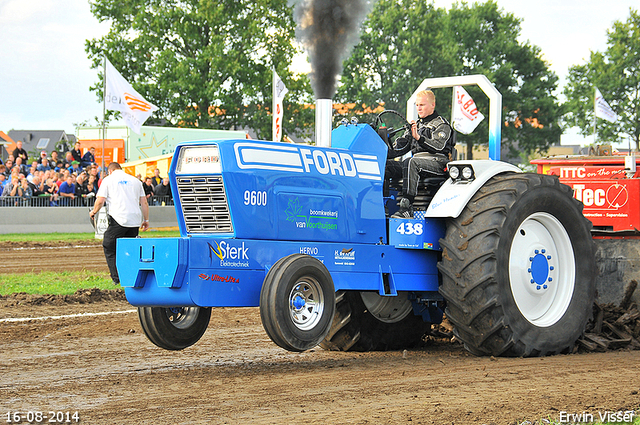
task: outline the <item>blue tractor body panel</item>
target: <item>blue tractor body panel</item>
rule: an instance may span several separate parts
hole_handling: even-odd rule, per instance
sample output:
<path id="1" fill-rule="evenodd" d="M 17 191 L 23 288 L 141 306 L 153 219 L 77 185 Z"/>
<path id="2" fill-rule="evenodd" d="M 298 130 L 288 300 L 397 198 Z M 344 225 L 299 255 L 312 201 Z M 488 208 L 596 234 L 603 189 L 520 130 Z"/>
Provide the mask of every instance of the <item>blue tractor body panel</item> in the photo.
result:
<path id="1" fill-rule="evenodd" d="M 382 183 L 387 148 L 370 126 L 343 126 L 333 131 L 335 139 L 348 139 L 342 142 L 362 151 L 259 141 L 231 140 L 194 142 L 191 147 L 201 146 L 204 153 L 200 155 L 195 148 L 193 158 L 181 157 L 183 146 L 177 147 L 169 174 L 173 191 L 181 196 L 176 201 L 177 216 L 182 236 L 193 232 L 188 225 L 190 219 L 202 220 L 210 211 L 196 210 L 184 210 L 184 196 L 195 195 L 195 204 L 201 204 L 207 193 L 199 192 L 197 180 L 210 178 L 212 174 L 205 165 L 193 168 L 204 173 L 189 173 L 188 177 L 180 170 L 176 171 L 176 166 L 182 159 L 192 161 L 208 161 L 210 154 L 206 147 L 215 145 L 219 156 L 221 182 L 233 225 L 230 237 L 269 240 L 336 241 L 367 243 L 386 243 L 386 226 L 382 193 Z M 191 179 L 194 193 L 185 193 L 185 179 Z"/>
<path id="2" fill-rule="evenodd" d="M 371 126 L 365 125 L 345 125 L 332 131 L 332 148 L 239 139 L 191 142 L 177 146 L 169 172 L 181 237 L 118 239 L 117 266 L 128 301 L 135 306 L 258 306 L 262 284 L 268 271 L 280 258 L 297 253 L 307 254 L 320 260 L 331 274 L 336 290 L 375 291 L 384 296 L 395 296 L 400 291 L 413 292 L 415 298 L 441 299 L 437 294 L 439 280 L 436 266 L 439 254 L 439 239 L 444 236 L 444 222 L 435 218 L 424 220 L 388 219 L 385 215 L 383 181 L 387 147 Z"/>
<path id="3" fill-rule="evenodd" d="M 398 249 L 390 245 L 371 245 L 344 243 L 299 242 L 200 237 L 183 238 L 118 239 L 118 270 L 128 301 L 135 306 L 247 306 L 258 306 L 262 283 L 269 268 L 281 258 L 294 253 L 308 254 L 322 261 L 331 274 L 336 290 L 372 290 L 384 295 L 394 296 L 399 291 L 438 291 L 437 251 L 421 249 Z M 151 258 L 147 252 L 156 252 L 156 258 Z M 168 260 L 180 257 L 181 262 Z"/>

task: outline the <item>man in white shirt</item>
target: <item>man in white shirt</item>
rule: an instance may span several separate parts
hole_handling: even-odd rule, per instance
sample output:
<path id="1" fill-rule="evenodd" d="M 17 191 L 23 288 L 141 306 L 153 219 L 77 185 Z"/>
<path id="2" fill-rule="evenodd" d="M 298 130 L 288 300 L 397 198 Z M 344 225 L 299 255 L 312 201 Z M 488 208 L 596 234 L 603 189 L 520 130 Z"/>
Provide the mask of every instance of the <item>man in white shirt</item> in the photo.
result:
<path id="1" fill-rule="evenodd" d="M 90 213 L 92 219 L 106 202 L 108 209 L 108 227 L 104 234 L 103 247 L 107 264 L 114 284 L 119 284 L 119 278 L 116 266 L 116 240 L 121 237 L 138 237 L 139 230 L 146 231 L 149 227 L 149 207 L 141 181 L 123 171 L 117 162 L 113 162 L 108 165 L 108 176 L 104 178 L 98 190 L 94 206 Z"/>

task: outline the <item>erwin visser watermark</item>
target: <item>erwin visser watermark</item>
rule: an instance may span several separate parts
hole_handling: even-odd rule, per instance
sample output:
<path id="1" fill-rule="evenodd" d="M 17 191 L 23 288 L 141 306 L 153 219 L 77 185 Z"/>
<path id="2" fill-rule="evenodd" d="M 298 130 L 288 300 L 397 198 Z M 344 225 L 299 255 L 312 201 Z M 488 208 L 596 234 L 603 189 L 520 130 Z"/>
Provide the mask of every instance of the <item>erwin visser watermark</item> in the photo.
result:
<path id="1" fill-rule="evenodd" d="M 575 413 L 571 413 L 564 411 L 559 411 L 559 423 L 568 423 L 572 424 L 585 423 L 631 423 L 636 415 L 636 412 L 632 410 L 627 410 L 623 411 L 599 411 L 595 413 L 587 412 Z"/>

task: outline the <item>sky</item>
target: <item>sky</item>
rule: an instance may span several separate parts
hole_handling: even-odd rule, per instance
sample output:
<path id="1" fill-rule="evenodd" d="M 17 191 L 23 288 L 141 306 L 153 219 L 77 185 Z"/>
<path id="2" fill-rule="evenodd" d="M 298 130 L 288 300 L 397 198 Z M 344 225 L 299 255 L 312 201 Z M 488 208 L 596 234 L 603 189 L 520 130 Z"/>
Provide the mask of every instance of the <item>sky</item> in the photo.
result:
<path id="1" fill-rule="evenodd" d="M 85 40 L 104 36 L 109 30 L 109 23 L 99 23 L 91 13 L 88 0 L 0 0 L 0 131 L 19 130 L 62 130 L 75 135 L 75 124 L 88 121 L 90 125 L 95 125 L 94 117 L 102 117 L 102 105 L 89 87 L 98 81 L 98 71 L 93 69 L 85 51 Z M 521 39 L 541 48 L 544 58 L 560 79 L 560 89 L 564 85 L 569 66 L 586 63 L 591 51 L 606 51 L 606 32 L 616 20 L 624 22 L 629 18 L 629 7 L 640 8 L 637 0 L 498 0 L 499 7 L 523 19 Z M 563 144 L 583 142 L 574 130 L 563 138 Z M 435 0 L 437 6 L 449 8 L 454 1 Z"/>

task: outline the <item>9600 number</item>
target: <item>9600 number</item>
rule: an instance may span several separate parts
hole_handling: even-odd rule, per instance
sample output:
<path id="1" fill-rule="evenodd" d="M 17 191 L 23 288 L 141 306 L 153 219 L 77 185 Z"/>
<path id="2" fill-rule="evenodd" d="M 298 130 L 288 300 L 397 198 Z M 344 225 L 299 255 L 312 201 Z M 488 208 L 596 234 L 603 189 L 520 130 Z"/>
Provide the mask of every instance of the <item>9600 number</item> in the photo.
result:
<path id="1" fill-rule="evenodd" d="M 248 190 L 244 192 L 244 204 L 254 206 L 267 206 L 267 191 L 248 191 Z"/>

